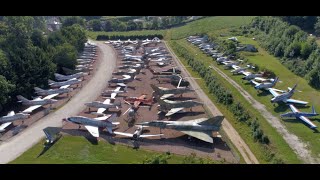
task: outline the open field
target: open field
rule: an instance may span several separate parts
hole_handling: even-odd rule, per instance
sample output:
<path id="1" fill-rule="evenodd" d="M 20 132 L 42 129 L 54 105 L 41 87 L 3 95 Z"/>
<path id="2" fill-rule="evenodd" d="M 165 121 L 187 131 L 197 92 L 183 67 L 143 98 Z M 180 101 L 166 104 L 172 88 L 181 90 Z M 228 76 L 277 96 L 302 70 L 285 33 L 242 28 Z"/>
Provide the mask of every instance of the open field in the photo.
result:
<path id="1" fill-rule="evenodd" d="M 286 143 L 283 139 L 263 118 L 259 113 L 254 110 L 246 108 L 250 110 L 250 113 L 259 118 L 261 126 L 266 134 L 268 135 L 272 143 L 272 149 L 277 152 L 277 155 L 283 159 L 287 163 L 296 163 L 300 162 L 300 161 L 289 146 Z M 250 128 L 246 125 L 235 120 L 232 114 L 227 110 L 225 106 L 217 103 L 217 105 L 223 114 L 229 119 L 232 124 L 237 130 L 239 133 L 245 140 L 257 157 L 261 163 L 266 163 L 266 155 L 263 149 L 262 145 L 254 142 L 252 137 Z M 208 66 L 213 64 L 212 58 L 204 54 L 196 47 L 184 40 L 179 40 L 178 43 L 186 48 L 193 54 L 203 61 Z M 227 88 L 231 91 L 234 96 L 238 101 L 242 102 L 245 107 L 249 107 L 253 105 L 249 104 L 230 83 L 224 83 Z M 200 85 L 208 94 L 210 98 L 215 102 L 216 102 L 215 98 L 209 95 L 208 90 L 205 86 L 204 80 L 197 80 Z M 222 82 L 226 82 L 223 77 L 221 77 L 218 73 L 214 72 L 221 83 Z M 192 71 L 192 68 L 188 68 L 189 71 Z M 191 74 L 195 75 L 198 74 L 194 72 Z M 185 61 L 185 65 L 187 65 Z"/>
<path id="2" fill-rule="evenodd" d="M 157 153 L 145 150 L 138 149 L 138 150 L 133 149 L 130 147 L 122 145 L 112 145 L 105 141 L 101 141 L 96 145 L 91 144 L 88 140 L 83 137 L 79 136 L 64 136 L 56 143 L 45 153 L 39 157 L 37 156 L 43 151 L 43 140 L 34 146 L 29 150 L 10 163 L 15 164 L 81 164 L 138 164 L 142 163 L 144 159 L 160 153 Z M 171 158 L 168 161 L 169 164 L 175 164 L 182 163 L 184 156 L 174 155 L 172 154 Z"/>

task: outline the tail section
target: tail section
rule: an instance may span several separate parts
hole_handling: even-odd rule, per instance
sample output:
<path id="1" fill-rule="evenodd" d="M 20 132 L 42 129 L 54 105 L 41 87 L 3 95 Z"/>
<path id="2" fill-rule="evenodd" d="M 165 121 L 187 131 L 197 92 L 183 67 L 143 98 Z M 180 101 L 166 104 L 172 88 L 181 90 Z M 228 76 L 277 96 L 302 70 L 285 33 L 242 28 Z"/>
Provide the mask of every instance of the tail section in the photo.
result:
<path id="1" fill-rule="evenodd" d="M 24 102 L 28 102 L 29 100 L 20 95 L 18 95 L 17 98 L 19 101 Z"/>
<path id="2" fill-rule="evenodd" d="M 220 127 L 222 122 L 224 118 L 224 116 L 215 116 L 217 117 L 210 118 L 201 122 L 197 123 L 199 124 L 204 125 L 211 125 L 215 126 Z"/>
<path id="3" fill-rule="evenodd" d="M 14 116 L 15 114 L 15 112 L 14 111 L 10 111 L 7 115 L 8 116 Z"/>
<path id="4" fill-rule="evenodd" d="M 38 87 L 34 87 L 34 89 L 36 92 L 43 91 L 44 91 L 44 90 Z"/>
<path id="5" fill-rule="evenodd" d="M 297 84 L 295 84 L 291 90 L 290 89 L 289 93 L 294 93 L 297 86 Z"/>
<path id="6" fill-rule="evenodd" d="M 317 114 L 315 110 L 314 105 L 312 105 L 312 114 Z"/>

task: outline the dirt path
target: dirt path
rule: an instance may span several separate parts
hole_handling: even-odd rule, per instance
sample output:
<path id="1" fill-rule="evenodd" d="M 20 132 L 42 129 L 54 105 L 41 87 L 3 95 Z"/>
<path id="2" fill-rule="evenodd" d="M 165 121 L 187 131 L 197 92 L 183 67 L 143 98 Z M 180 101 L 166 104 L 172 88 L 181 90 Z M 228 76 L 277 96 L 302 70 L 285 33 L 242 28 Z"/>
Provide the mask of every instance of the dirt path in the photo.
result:
<path id="1" fill-rule="evenodd" d="M 40 120 L 25 130 L 14 137 L 8 142 L 1 144 L 0 149 L 0 163 L 7 163 L 13 160 L 30 148 L 39 141 L 45 136 L 42 130 L 46 127 L 50 126 L 55 127 L 61 127 L 62 125 L 61 120 L 67 117 L 76 115 L 82 111 L 85 107 L 84 103 L 89 102 L 95 100 L 106 87 L 107 85 L 107 81 L 111 78 L 113 70 L 116 64 L 116 55 L 111 47 L 106 45 L 101 42 L 96 42 L 98 46 L 102 52 L 102 59 L 97 66 L 98 68 L 96 72 L 92 78 L 69 102 L 62 107 L 56 111 L 51 113 Z"/>
<path id="2" fill-rule="evenodd" d="M 286 129 L 285 125 L 281 123 L 280 119 L 271 114 L 266 108 L 265 106 L 256 100 L 246 91 L 238 84 L 223 72 L 215 66 L 211 66 L 213 70 L 214 70 L 227 80 L 230 83 L 241 93 L 248 102 L 252 104 L 252 105 L 257 111 L 261 113 L 264 118 L 268 121 L 270 125 L 276 129 L 283 137 L 284 139 L 288 144 L 294 151 L 298 156 L 300 159 L 306 163 L 319 163 L 319 161 L 311 156 L 311 152 L 307 149 L 306 150 L 307 144 L 303 143 L 297 136 L 291 133 Z"/>
<path id="3" fill-rule="evenodd" d="M 247 164 L 259 164 L 258 160 L 256 158 L 247 145 L 237 132 L 227 120 L 228 119 L 224 119 L 222 123 L 222 127 L 224 131 L 225 131 L 229 138 L 236 147 L 241 154 Z M 221 115 L 223 114 L 216 107 L 202 90 L 193 78 L 189 78 L 191 79 L 188 79 L 191 85 L 195 90 L 199 97 L 204 103 L 210 111 L 214 116 Z M 191 77 L 189 73 L 185 68 L 178 58 L 167 44 L 165 41 L 167 48 L 174 57 L 173 59 L 176 59 L 177 64 L 179 65 L 182 71 L 186 74 Z"/>

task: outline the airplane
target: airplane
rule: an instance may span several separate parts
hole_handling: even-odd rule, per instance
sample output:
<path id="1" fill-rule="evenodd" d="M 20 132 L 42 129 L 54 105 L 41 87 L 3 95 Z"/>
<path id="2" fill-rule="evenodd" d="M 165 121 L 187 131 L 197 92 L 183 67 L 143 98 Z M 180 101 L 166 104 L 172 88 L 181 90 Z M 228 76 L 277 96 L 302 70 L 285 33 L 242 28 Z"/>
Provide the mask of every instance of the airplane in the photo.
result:
<path id="1" fill-rule="evenodd" d="M 110 103 L 111 101 L 111 99 L 107 99 L 103 102 L 98 101 L 94 101 L 89 103 L 85 103 L 85 105 L 89 107 L 89 112 L 91 107 L 98 108 L 97 112 L 91 113 L 93 114 L 100 115 L 104 115 L 103 111 L 104 112 L 107 109 L 111 108 L 115 108 L 119 109 L 120 106 L 121 108 L 121 102 L 117 103 Z"/>
<path id="2" fill-rule="evenodd" d="M 112 90 L 107 90 L 101 94 L 104 96 L 109 96 L 110 94 L 111 99 L 115 99 L 115 98 L 117 95 L 118 94 L 126 93 L 127 91 L 126 87 L 123 91 L 119 89 L 121 89 L 121 87 L 117 87 L 116 89 Z"/>
<path id="3" fill-rule="evenodd" d="M 262 90 L 260 89 L 268 90 L 270 88 L 274 87 L 278 81 L 279 79 L 279 77 L 277 77 L 271 82 L 269 82 L 259 83 L 253 80 L 251 80 L 249 81 L 255 85 L 254 88 L 257 89 Z"/>
<path id="4" fill-rule="evenodd" d="M 153 98 L 148 99 L 144 99 L 146 98 L 146 95 L 144 94 L 138 97 L 128 97 L 124 98 L 124 101 L 130 104 L 133 104 L 133 108 L 136 109 L 138 108 L 140 104 L 152 106 L 153 102 Z"/>
<path id="5" fill-rule="evenodd" d="M 136 76 L 125 75 L 121 75 L 125 78 L 121 79 L 113 78 L 107 82 L 111 83 L 126 83 L 130 82 L 134 80 Z"/>
<path id="6" fill-rule="evenodd" d="M 74 78 L 66 81 L 59 82 L 56 82 L 52 80 L 49 80 L 49 86 L 53 88 L 59 87 L 67 85 L 72 85 L 81 83 L 81 80 Z"/>
<path id="7" fill-rule="evenodd" d="M 182 87 L 178 87 L 175 89 L 170 89 L 162 87 L 157 87 L 156 85 L 152 84 L 151 85 L 151 86 L 153 90 L 156 94 L 160 96 L 160 99 L 166 99 L 173 96 L 177 94 L 181 94 L 181 97 L 183 93 L 186 93 L 194 91 L 195 90 L 189 89 L 191 88 Z"/>
<path id="8" fill-rule="evenodd" d="M 137 140 L 141 138 L 154 137 L 158 136 L 162 136 L 165 134 L 157 134 L 151 135 L 153 134 L 147 134 L 149 135 L 142 134 L 143 130 L 143 126 L 137 126 L 137 128 L 133 134 L 129 133 L 119 132 L 114 131 L 114 134 L 119 135 L 130 137 L 134 139 L 135 140 Z"/>
<path id="9" fill-rule="evenodd" d="M 229 61 L 230 62 L 225 61 L 221 63 L 225 64 L 224 67 L 226 69 L 230 68 L 234 65 L 239 65 L 240 63 L 241 62 L 237 62 Z"/>
<path id="10" fill-rule="evenodd" d="M 246 71 L 245 71 L 241 73 L 245 76 L 241 78 L 244 80 L 248 80 L 249 81 L 257 77 L 263 77 L 263 74 L 257 74 Z"/>
<path id="11" fill-rule="evenodd" d="M 7 115 L 7 116 L 0 117 L 0 132 L 4 132 L 6 127 L 8 127 L 11 123 L 12 125 L 12 122 L 17 120 L 26 119 L 30 117 L 30 114 L 20 113 L 15 114 L 14 111 L 10 111 Z"/>
<path id="12" fill-rule="evenodd" d="M 162 100 L 160 98 L 156 97 L 159 104 L 158 107 L 159 110 L 158 114 L 162 112 L 164 112 L 166 113 L 165 116 L 170 116 L 177 113 L 184 113 L 183 109 L 188 108 L 190 108 L 190 111 L 192 111 L 192 107 L 199 106 L 199 105 L 203 105 L 203 103 L 191 100 L 179 101 L 171 101 L 166 99 Z"/>
<path id="13" fill-rule="evenodd" d="M 269 88 L 269 92 L 274 96 L 271 100 L 271 103 L 276 103 L 280 102 L 289 103 L 293 103 L 302 105 L 306 105 L 308 102 L 292 99 L 290 99 L 293 95 L 297 86 L 297 84 L 295 84 L 293 88 L 288 88 L 289 90 L 288 92 L 272 88 Z M 280 94 L 275 91 L 281 92 L 284 94 Z"/>
<path id="14" fill-rule="evenodd" d="M 84 125 L 86 129 L 90 132 L 91 135 L 95 137 L 99 137 L 99 128 L 103 128 L 102 129 L 106 128 L 110 134 L 114 134 L 113 133 L 112 129 L 121 123 L 117 122 L 111 122 L 114 121 L 116 119 L 117 115 L 115 113 L 113 114 L 95 118 L 91 118 L 80 116 L 68 117 L 70 118 L 63 119 L 64 123 L 66 121 L 71 122 L 77 124 L 79 124 L 79 129 L 80 127 L 80 125 Z"/>
<path id="15" fill-rule="evenodd" d="M 23 105 L 30 106 L 40 105 L 40 106 L 44 105 L 53 104 L 56 102 L 58 101 L 50 98 L 44 99 L 46 98 L 42 99 L 39 97 L 35 99 L 31 100 L 29 100 L 20 95 L 18 95 L 17 98 L 19 101 L 17 102 L 22 102 Z"/>
<path id="16" fill-rule="evenodd" d="M 114 75 L 123 75 L 127 74 L 130 75 L 134 75 L 138 74 L 137 70 L 135 69 L 128 69 L 128 71 L 123 71 L 119 70 L 116 72 L 111 73 Z"/>
<path id="17" fill-rule="evenodd" d="M 36 94 L 41 96 L 45 96 L 55 94 L 59 95 L 60 94 L 69 93 L 74 89 L 70 88 L 65 88 L 53 89 L 45 90 L 38 87 L 35 87 L 34 89 Z M 66 86 L 62 86 L 60 87 L 64 87 Z M 70 85 L 65 85 L 68 86 Z"/>
<path id="18" fill-rule="evenodd" d="M 75 74 L 69 75 L 64 75 L 56 73 L 55 72 L 55 77 L 58 81 L 62 81 L 71 80 L 69 79 L 84 77 L 84 76 L 89 74 L 86 73 L 80 72 Z"/>
<path id="19" fill-rule="evenodd" d="M 212 131 L 219 131 L 221 126 L 221 124 L 224 118 L 223 116 L 216 116 L 218 117 L 210 118 L 202 118 L 186 121 L 156 121 L 158 120 L 153 121 L 138 123 L 135 124 L 137 125 L 159 127 L 161 132 L 161 129 L 173 129 L 181 132 L 206 142 L 213 143 L 212 135 Z"/>
<path id="20" fill-rule="evenodd" d="M 249 67 L 240 67 L 235 65 L 231 67 L 235 69 L 230 71 L 232 72 L 230 73 L 233 73 L 233 75 L 241 73 L 244 73 L 242 72 L 248 68 Z"/>
<path id="21" fill-rule="evenodd" d="M 312 112 L 310 113 L 304 112 L 300 112 L 293 104 L 289 104 L 289 106 L 292 112 L 288 112 L 284 114 L 281 114 L 280 116 L 281 118 L 286 117 L 294 117 L 301 120 L 309 125 L 311 129 L 314 129 L 318 127 L 307 118 L 308 117 L 317 116 L 320 114 L 316 113 L 314 106 L 312 106 Z"/>
<path id="22" fill-rule="evenodd" d="M 48 145 L 53 145 L 56 141 L 57 143 L 57 140 L 61 138 L 61 133 L 60 135 L 58 129 L 57 131 L 55 127 L 47 127 L 43 129 L 44 134 L 45 132 L 46 137 L 46 141 L 45 145 L 47 146 Z"/>
<path id="23" fill-rule="evenodd" d="M 84 65 L 91 64 L 93 62 L 91 61 L 78 61 L 77 64 L 80 65 Z"/>

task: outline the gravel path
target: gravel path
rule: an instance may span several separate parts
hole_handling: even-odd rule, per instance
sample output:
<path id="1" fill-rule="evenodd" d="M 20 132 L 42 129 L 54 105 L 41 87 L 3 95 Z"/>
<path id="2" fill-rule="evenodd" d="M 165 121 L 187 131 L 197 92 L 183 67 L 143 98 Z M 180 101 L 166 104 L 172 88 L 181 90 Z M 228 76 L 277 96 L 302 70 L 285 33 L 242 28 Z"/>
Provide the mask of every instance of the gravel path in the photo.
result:
<path id="1" fill-rule="evenodd" d="M 256 158 L 247 145 L 237 132 L 227 120 L 226 118 L 225 118 L 222 123 L 222 127 L 225 132 L 234 145 L 235 145 L 247 164 L 259 164 L 258 160 Z M 191 79 L 188 79 L 191 85 L 195 90 L 199 97 L 204 103 L 210 111 L 214 116 L 221 115 L 223 115 L 202 90 L 193 78 L 189 78 Z M 180 66 L 181 70 L 185 72 L 187 75 L 191 77 L 191 76 L 177 57 L 171 49 L 171 48 L 165 43 L 168 49 L 174 57 L 173 59 L 176 59 L 177 64 Z"/>
<path id="2" fill-rule="evenodd" d="M 264 118 L 268 121 L 270 125 L 276 129 L 288 144 L 294 151 L 298 156 L 300 159 L 306 163 L 319 163 L 319 160 L 316 159 L 311 156 L 311 152 L 306 148 L 307 144 L 303 143 L 297 136 L 292 133 L 290 133 L 287 129 L 284 124 L 281 123 L 281 120 L 273 115 L 268 111 L 267 110 L 265 106 L 256 100 L 238 84 L 223 72 L 215 66 L 211 66 L 213 70 L 217 72 L 236 88 L 244 97 L 257 111 L 261 113 Z"/>
<path id="3" fill-rule="evenodd" d="M 112 48 L 106 45 L 101 42 L 96 42 L 98 46 L 102 52 L 101 59 L 98 65 L 98 69 L 90 81 L 66 104 L 62 107 L 56 111 L 51 113 L 40 120 L 25 130 L 14 137 L 8 142 L 1 144 L 0 149 L 0 163 L 4 164 L 9 162 L 13 160 L 30 148 L 38 142 L 45 136 L 42 130 L 46 127 L 50 126 L 55 127 L 61 127 L 62 125 L 61 119 L 68 117 L 76 115 L 82 111 L 85 107 L 84 103 L 89 102 L 95 100 L 106 87 L 107 85 L 107 81 L 111 78 L 113 70 L 116 64 L 116 55 Z"/>

